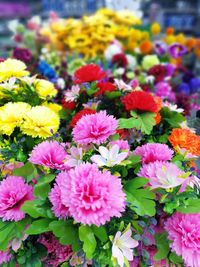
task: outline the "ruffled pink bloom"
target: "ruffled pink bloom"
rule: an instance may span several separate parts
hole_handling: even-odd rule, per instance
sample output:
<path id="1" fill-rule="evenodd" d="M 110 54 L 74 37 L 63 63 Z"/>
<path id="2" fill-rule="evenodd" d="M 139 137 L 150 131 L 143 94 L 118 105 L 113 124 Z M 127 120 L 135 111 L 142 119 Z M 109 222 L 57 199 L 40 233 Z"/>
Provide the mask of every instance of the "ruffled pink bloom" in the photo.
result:
<path id="1" fill-rule="evenodd" d="M 29 161 L 35 164 L 40 165 L 54 169 L 64 170 L 66 167 L 64 164 L 64 162 L 66 158 L 67 153 L 65 151 L 64 147 L 56 141 L 45 141 L 39 144 L 40 145 L 35 146 L 31 154 L 30 153 Z"/>
<path id="2" fill-rule="evenodd" d="M 99 113 L 87 115 L 83 116 L 77 123 L 72 132 L 74 141 L 81 145 L 86 144 L 92 143 L 94 144 L 98 144 L 98 145 L 106 141 L 108 137 L 114 134 L 118 126 L 118 122 L 117 121 L 113 116 L 109 115 L 106 114 L 106 111 L 100 111 Z"/>
<path id="3" fill-rule="evenodd" d="M 44 233 L 39 237 L 38 242 L 44 245 L 47 249 L 48 255 L 42 260 L 44 264 L 44 266 L 48 267 L 50 266 L 55 267 L 60 266 L 60 264 L 67 260 L 71 257 L 72 253 L 72 251 L 71 246 L 61 245 L 52 233 Z"/>
<path id="4" fill-rule="evenodd" d="M 82 164 L 62 174 L 62 180 L 60 185 L 61 193 L 61 200 L 63 204 L 67 207 L 69 207 L 69 211 L 72 217 L 78 222 L 89 225 L 94 224 L 98 226 L 105 223 L 115 216 L 120 217 L 125 208 L 125 195 L 122 190 L 122 186 L 121 181 L 118 177 L 114 176 L 108 171 L 101 172 L 95 164 L 85 163 L 87 164 Z"/>
<path id="5" fill-rule="evenodd" d="M 176 254 L 182 257 L 185 263 L 185 267 L 199 267 L 200 261 L 200 213 L 194 214 L 187 214 L 175 213 L 168 219 L 165 225 L 165 228 L 168 233 L 168 238 L 172 241 L 171 246 L 172 250 L 176 252 Z"/>
<path id="6" fill-rule="evenodd" d="M 22 177 L 12 176 L 8 176 L 7 178 L 1 181 L 0 186 L 0 218 L 2 218 L 4 222 L 5 221 L 17 221 L 21 220 L 25 217 L 25 213 L 24 212 L 20 210 L 21 206 L 28 200 L 32 200 L 33 198 L 33 187 L 25 183 L 24 179 Z"/>
<path id="7" fill-rule="evenodd" d="M 155 143 L 149 143 L 142 146 L 139 146 L 135 149 L 134 153 L 137 155 L 141 156 L 143 165 L 145 162 L 145 164 L 159 160 L 160 161 L 164 161 L 171 160 L 174 152 L 165 144 Z"/>
<path id="8" fill-rule="evenodd" d="M 111 146 L 118 145 L 120 150 L 125 150 L 129 152 L 130 151 L 130 147 L 127 140 L 115 140 L 117 141 L 113 141 L 109 142 L 109 146 Z"/>
<path id="9" fill-rule="evenodd" d="M 168 188 L 172 188 L 180 185 L 184 183 L 185 181 L 186 180 L 180 177 L 184 174 L 175 164 L 167 162 L 166 162 L 157 161 L 152 163 L 146 164 L 143 165 L 138 175 L 147 178 L 149 178 L 149 183 L 152 188 L 163 188 L 167 189 Z"/>
<path id="10" fill-rule="evenodd" d="M 64 205 L 61 198 L 61 194 L 60 185 L 63 179 L 65 179 L 66 173 L 64 172 L 62 172 L 58 174 L 56 178 L 56 182 L 49 195 L 49 198 L 53 206 L 52 209 L 56 217 L 61 218 L 65 218 L 69 216 L 70 215 L 69 211 L 69 207 Z"/>
<path id="11" fill-rule="evenodd" d="M 170 94 L 172 89 L 170 85 L 166 82 L 160 82 L 156 84 L 155 87 L 156 90 L 155 91 L 156 95 L 162 98 L 168 98 Z"/>
<path id="12" fill-rule="evenodd" d="M 0 264 L 8 263 L 11 259 L 12 257 L 12 253 L 11 255 L 9 251 L 0 251 Z"/>

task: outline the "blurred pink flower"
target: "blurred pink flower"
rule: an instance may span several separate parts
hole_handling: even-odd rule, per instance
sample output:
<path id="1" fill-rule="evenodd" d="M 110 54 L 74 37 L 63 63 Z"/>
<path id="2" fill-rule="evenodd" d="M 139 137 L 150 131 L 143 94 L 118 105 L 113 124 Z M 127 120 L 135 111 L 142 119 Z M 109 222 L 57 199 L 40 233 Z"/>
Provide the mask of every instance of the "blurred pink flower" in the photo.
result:
<path id="1" fill-rule="evenodd" d="M 20 210 L 21 206 L 28 200 L 32 200 L 33 198 L 33 187 L 25 183 L 24 179 L 22 177 L 12 176 L 8 176 L 8 177 L 0 182 L 0 218 L 2 218 L 4 222 L 5 221 L 18 221 L 22 220 L 25 216 L 24 212 Z"/>
<path id="2" fill-rule="evenodd" d="M 7 263 L 11 260 L 12 256 L 12 253 L 11 255 L 9 251 L 0 251 L 0 264 L 4 265 L 2 264 Z"/>

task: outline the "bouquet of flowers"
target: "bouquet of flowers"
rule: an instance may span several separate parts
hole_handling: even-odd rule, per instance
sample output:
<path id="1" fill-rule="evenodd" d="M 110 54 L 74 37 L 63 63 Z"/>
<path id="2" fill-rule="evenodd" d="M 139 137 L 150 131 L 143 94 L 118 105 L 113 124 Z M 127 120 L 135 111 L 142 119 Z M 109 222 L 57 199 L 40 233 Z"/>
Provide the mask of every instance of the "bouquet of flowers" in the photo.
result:
<path id="1" fill-rule="evenodd" d="M 45 102 L 47 97 L 55 95 L 53 89 L 47 92 L 47 88 L 37 89 L 37 83 L 30 84 L 21 77 L 27 75 L 26 71 L 19 75 L 18 71 L 10 75 L 16 77 L 16 89 L 10 93 L 15 93 L 25 83 L 28 89 L 37 94 L 38 98 L 33 97 L 26 104 L 31 106 L 16 126 L 24 134 L 33 138 L 42 138 L 26 149 L 27 161 L 23 166 L 16 166 L 3 176 L 0 185 L 0 263 L 4 266 L 36 267 L 43 266 L 108 266 L 113 267 L 136 266 L 183 266 L 198 267 L 200 261 L 199 242 L 200 215 L 199 174 L 195 162 L 200 153 L 200 138 L 193 129 L 188 127 L 185 117 L 178 109 L 151 91 L 145 90 L 140 80 L 134 79 L 126 83 L 122 80 L 112 76 L 109 69 L 105 70 L 97 64 L 87 64 L 75 70 L 71 82 L 71 88 L 64 91 L 62 105 L 66 110 L 56 114 L 55 110 L 45 115 L 42 121 L 42 111 L 35 112 L 33 117 L 28 115 L 30 111 Z M 146 57 L 142 63 L 147 72 L 158 63 Z M 156 78 L 156 83 L 165 82 L 166 72 L 159 81 L 155 70 L 152 75 Z M 11 77 L 5 72 L 3 84 Z M 167 63 L 156 68 L 167 68 Z M 58 133 L 59 116 L 61 121 Z M 1 130 L 4 138 L 7 133 Z M 56 104 L 48 103 L 51 107 Z M 41 125 L 37 121 L 46 123 Z M 4 105 L 0 111 L 4 111 Z"/>

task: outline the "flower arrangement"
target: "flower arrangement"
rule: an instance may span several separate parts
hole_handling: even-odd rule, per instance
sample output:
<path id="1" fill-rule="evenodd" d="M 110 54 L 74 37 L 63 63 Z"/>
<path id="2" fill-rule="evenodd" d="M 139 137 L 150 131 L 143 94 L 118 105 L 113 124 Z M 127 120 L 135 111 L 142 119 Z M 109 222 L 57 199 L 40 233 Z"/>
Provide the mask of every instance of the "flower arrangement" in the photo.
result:
<path id="1" fill-rule="evenodd" d="M 195 161 L 200 152 L 200 137 L 187 125 L 185 116 L 175 107 L 168 102 L 165 97 L 145 88 L 141 77 L 126 81 L 114 76 L 109 68 L 104 69 L 98 64 L 91 63 L 78 67 L 71 78 L 71 86 L 60 95 L 64 110 L 58 114 L 52 106 L 51 100 L 55 93 L 55 87 L 48 81 L 29 77 L 24 64 L 21 73 L 18 69 L 12 73 L 12 64 L 8 64 L 8 71 L 4 71 L 2 83 L 7 85 L 14 76 L 16 80 L 10 89 L 2 90 L 2 106 L 0 111 L 11 116 L 11 122 L 1 124 L 3 142 L 7 141 L 7 135 L 18 139 L 18 134 L 25 136 L 25 140 L 32 143 L 24 152 L 26 158 L 22 161 L 15 157 L 12 167 L 6 161 L 5 152 L 2 159 L 6 164 L 0 184 L 0 263 L 4 266 L 63 266 L 108 266 L 112 267 L 137 266 L 185 266 L 198 267 L 200 259 L 199 246 L 199 184 L 198 171 Z M 171 69 L 167 63 L 160 64 L 159 58 L 155 55 L 147 55 L 141 60 L 145 77 L 154 76 L 155 86 L 163 86 L 170 90 L 167 78 Z M 16 119 L 12 120 L 15 114 L 9 105 L 19 105 Z M 13 94 L 23 98 L 10 104 Z M 29 90 L 35 95 L 27 98 Z M 59 116 L 62 121 L 59 128 Z M 27 99 L 23 104 L 21 99 Z M 15 127 L 19 128 L 16 134 Z"/>

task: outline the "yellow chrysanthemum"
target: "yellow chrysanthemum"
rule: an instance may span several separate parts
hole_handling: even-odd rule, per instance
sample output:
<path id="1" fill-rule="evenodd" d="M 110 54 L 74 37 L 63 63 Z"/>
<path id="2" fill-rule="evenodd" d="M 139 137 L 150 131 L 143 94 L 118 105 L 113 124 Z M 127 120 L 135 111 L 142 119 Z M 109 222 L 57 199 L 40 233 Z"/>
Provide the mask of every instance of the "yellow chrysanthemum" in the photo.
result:
<path id="1" fill-rule="evenodd" d="M 59 113 L 59 112 L 62 108 L 62 106 L 58 104 L 54 103 L 48 103 L 46 102 L 42 104 L 43 106 L 47 107 L 53 111 L 57 113 Z"/>
<path id="2" fill-rule="evenodd" d="M 116 22 L 127 25 L 141 25 L 141 20 L 136 16 L 134 12 L 127 10 L 122 10 L 117 12 L 116 13 Z"/>
<path id="3" fill-rule="evenodd" d="M 151 25 L 151 30 L 152 34 L 157 35 L 160 33 L 161 29 L 160 24 L 156 22 Z"/>
<path id="4" fill-rule="evenodd" d="M 10 58 L 0 63 L 0 82 L 2 82 L 12 77 L 21 78 L 19 77 L 27 76 L 30 74 L 28 73 L 30 72 L 26 71 L 26 66 L 22 61 L 15 59 L 10 59 Z"/>
<path id="5" fill-rule="evenodd" d="M 52 133 L 56 133 L 59 127 L 59 116 L 53 111 L 47 107 L 43 106 L 35 106 L 37 107 L 32 107 L 25 115 L 23 124 L 21 125 L 21 129 L 23 133 L 29 135 L 33 137 L 37 137 L 46 138 L 52 135 Z"/>
<path id="6" fill-rule="evenodd" d="M 2 134 L 11 135 L 15 128 L 15 127 L 19 127 L 22 124 L 23 118 L 24 117 L 26 113 L 31 107 L 30 105 L 26 103 L 20 102 L 14 103 L 10 102 L 0 108 L 0 131 Z"/>
<path id="7" fill-rule="evenodd" d="M 57 90 L 55 89 L 54 84 L 46 80 L 42 79 L 36 79 L 34 83 L 35 87 L 36 90 L 39 96 L 44 99 L 48 97 L 53 97 L 57 94 Z"/>

